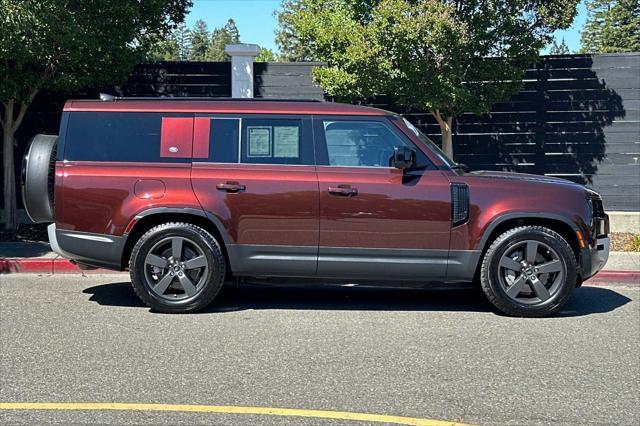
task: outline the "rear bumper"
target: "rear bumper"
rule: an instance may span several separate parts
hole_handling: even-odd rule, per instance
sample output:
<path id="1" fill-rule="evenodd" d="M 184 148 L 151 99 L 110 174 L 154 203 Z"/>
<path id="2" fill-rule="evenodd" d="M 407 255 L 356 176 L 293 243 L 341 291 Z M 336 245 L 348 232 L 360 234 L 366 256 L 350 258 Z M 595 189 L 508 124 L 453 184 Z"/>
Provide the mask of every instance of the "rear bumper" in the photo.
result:
<path id="1" fill-rule="evenodd" d="M 50 224 L 47 229 L 50 245 L 53 251 L 61 256 L 80 264 L 117 270 L 122 270 L 122 256 L 126 241 L 126 237 L 120 237 L 111 235 L 97 234 L 75 231 L 57 229 L 55 224 Z"/>
<path id="2" fill-rule="evenodd" d="M 582 249 L 580 261 L 582 279 L 587 280 L 598 272 L 603 269 L 607 262 L 609 257 L 610 247 L 610 241 L 609 236 L 598 238 L 595 247 L 591 248 Z"/>

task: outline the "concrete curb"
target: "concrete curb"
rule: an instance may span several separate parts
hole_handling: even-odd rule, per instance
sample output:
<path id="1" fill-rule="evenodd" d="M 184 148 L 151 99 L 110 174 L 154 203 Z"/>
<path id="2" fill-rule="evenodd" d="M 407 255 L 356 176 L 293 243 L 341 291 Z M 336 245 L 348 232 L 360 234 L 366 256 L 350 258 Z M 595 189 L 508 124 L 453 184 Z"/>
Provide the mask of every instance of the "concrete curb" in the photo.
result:
<path id="1" fill-rule="evenodd" d="M 613 283 L 620 283 L 628 285 L 640 286 L 640 271 L 623 271 L 603 270 L 590 279 L 585 281 L 583 285 L 599 285 Z"/>
<path id="2" fill-rule="evenodd" d="M 43 258 L 0 258 L 0 274 L 19 273 L 59 274 L 106 274 L 116 273 L 118 272 L 105 269 L 83 270 L 77 265 L 66 259 L 59 257 L 45 257 Z"/>

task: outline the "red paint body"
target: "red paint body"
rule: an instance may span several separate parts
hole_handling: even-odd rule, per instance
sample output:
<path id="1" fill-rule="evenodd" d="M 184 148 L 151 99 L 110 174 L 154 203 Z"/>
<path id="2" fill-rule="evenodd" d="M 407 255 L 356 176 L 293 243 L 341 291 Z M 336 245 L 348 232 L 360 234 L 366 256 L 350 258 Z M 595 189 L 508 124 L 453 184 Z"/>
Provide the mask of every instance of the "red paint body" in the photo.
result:
<path id="1" fill-rule="evenodd" d="M 154 206 L 189 208 L 199 207 L 198 202 L 192 189 L 190 177 L 191 169 L 189 164 L 147 163 L 64 162 L 57 162 L 56 167 L 56 209 L 56 223 L 59 229 L 63 229 L 120 236 L 139 213 Z M 166 189 L 163 197 L 147 199 L 136 197 L 134 186 L 140 179 L 151 179 L 163 182 Z"/>
<path id="2" fill-rule="evenodd" d="M 157 207 L 199 209 L 217 220 L 232 244 L 319 247 L 440 250 L 480 250 L 491 224 L 510 213 L 529 214 L 545 213 L 566 219 L 589 236 L 588 212 L 581 187 L 566 181 L 512 174 L 456 174 L 391 113 L 375 109 L 330 103 L 268 102 L 148 101 L 121 102 L 69 101 L 65 107 L 65 112 L 84 111 L 156 112 L 194 114 L 193 117 L 163 118 L 162 157 L 193 157 L 192 163 L 131 163 L 72 161 L 58 161 L 56 165 L 56 224 L 59 229 L 120 236 L 131 231 L 138 215 L 146 210 Z M 206 162 L 209 152 L 209 117 L 195 117 L 195 113 L 218 114 L 267 114 L 385 116 L 428 157 L 436 168 L 407 174 L 395 168 L 228 164 Z M 452 205 L 450 187 L 452 181 L 469 185 L 470 213 L 468 222 L 451 229 Z M 328 191 L 341 186 L 357 189 L 357 196 L 336 196 Z M 218 189 L 218 185 L 237 184 L 245 185 L 244 189 L 234 193 Z M 169 152 L 169 146 L 177 146 L 178 152 Z"/>

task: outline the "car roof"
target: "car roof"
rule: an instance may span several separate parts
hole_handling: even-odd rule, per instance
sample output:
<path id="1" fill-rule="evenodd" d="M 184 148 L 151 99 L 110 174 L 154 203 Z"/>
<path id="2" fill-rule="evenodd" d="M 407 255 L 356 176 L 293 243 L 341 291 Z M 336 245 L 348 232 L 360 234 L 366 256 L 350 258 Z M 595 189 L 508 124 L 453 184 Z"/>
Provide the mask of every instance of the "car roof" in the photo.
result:
<path id="1" fill-rule="evenodd" d="M 132 112 L 217 113 L 252 114 L 303 114 L 381 116 L 392 115 L 392 113 L 384 110 L 370 107 L 322 101 L 274 100 L 264 99 L 236 99 L 230 98 L 209 100 L 203 99 L 149 98 L 116 98 L 112 100 L 70 100 L 65 103 L 64 111 L 89 111 Z"/>

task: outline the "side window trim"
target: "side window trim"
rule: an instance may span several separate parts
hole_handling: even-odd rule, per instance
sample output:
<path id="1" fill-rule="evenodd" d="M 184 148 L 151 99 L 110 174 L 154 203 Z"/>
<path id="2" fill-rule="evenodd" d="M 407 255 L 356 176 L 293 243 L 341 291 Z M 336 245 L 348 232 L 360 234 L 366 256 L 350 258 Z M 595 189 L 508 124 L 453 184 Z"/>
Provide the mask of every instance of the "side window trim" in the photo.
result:
<path id="1" fill-rule="evenodd" d="M 316 162 L 316 166 L 321 167 L 344 168 L 379 169 L 393 169 L 392 166 L 331 165 L 329 161 L 328 150 L 323 122 L 328 121 L 363 122 L 369 122 L 382 124 L 388 130 L 408 146 L 416 150 L 418 154 L 425 158 L 428 163 L 427 167 L 433 167 L 433 165 L 427 156 L 416 145 L 412 140 L 405 135 L 384 117 L 358 116 L 359 115 L 347 116 L 319 115 L 313 115 L 313 135 L 315 148 Z"/>

